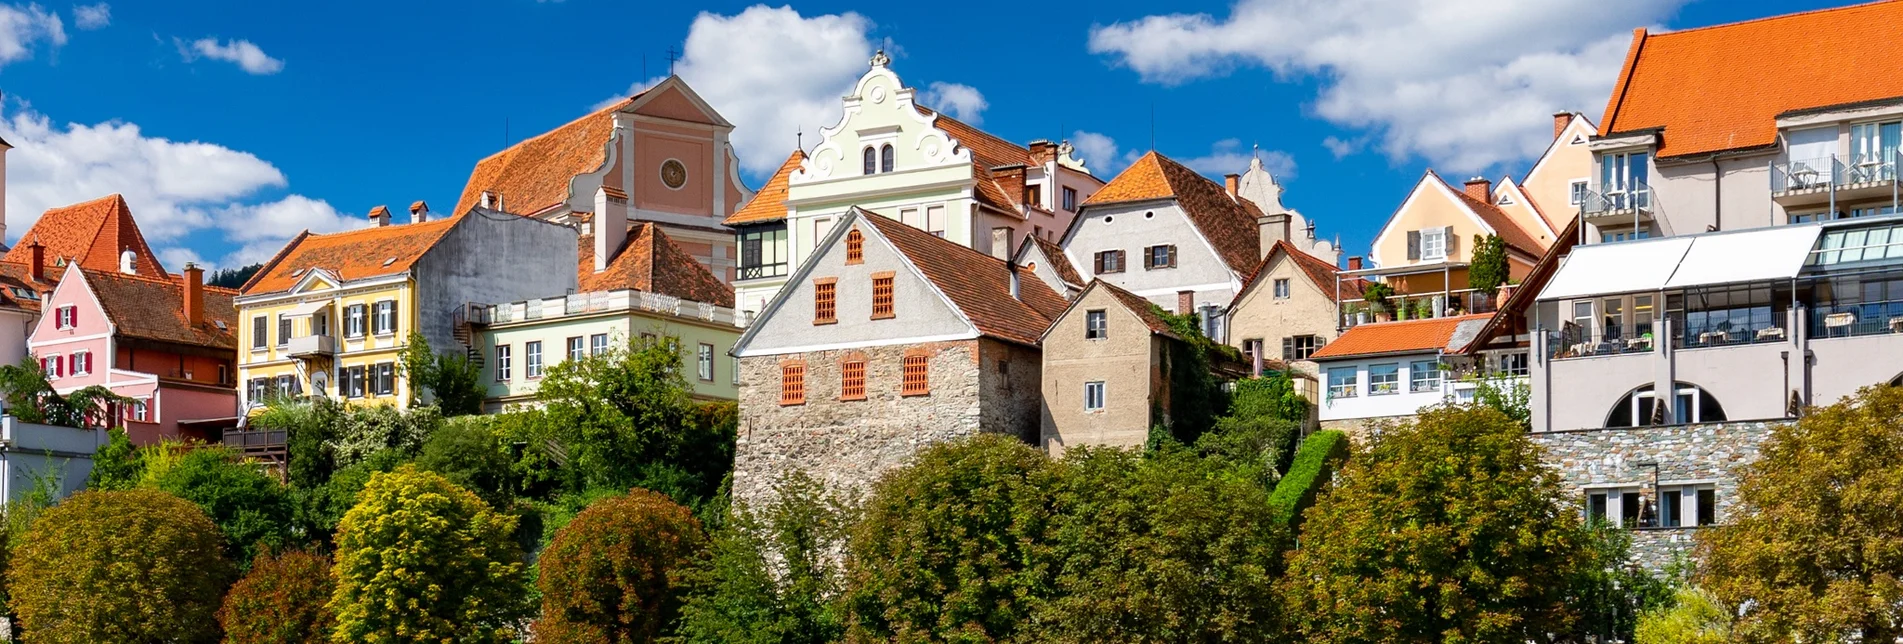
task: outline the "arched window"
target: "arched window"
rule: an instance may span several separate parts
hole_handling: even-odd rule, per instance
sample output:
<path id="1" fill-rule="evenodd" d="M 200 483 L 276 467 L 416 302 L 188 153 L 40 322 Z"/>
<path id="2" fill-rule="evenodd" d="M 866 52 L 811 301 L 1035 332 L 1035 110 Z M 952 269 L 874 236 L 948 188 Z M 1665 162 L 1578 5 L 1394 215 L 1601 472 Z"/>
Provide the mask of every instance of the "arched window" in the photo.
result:
<path id="1" fill-rule="evenodd" d="M 1708 392 L 1697 386 L 1681 382 L 1676 384 L 1673 399 L 1668 406 L 1660 406 L 1654 386 L 1648 385 L 1640 387 L 1625 395 L 1609 412 L 1605 427 L 1636 427 L 1679 424 L 1720 422 L 1727 420 L 1723 406 Z"/>
<path id="2" fill-rule="evenodd" d="M 871 175 L 877 173 L 877 160 L 875 156 L 876 152 L 872 147 L 866 147 L 862 153 L 864 174 Z"/>
<path id="3" fill-rule="evenodd" d="M 858 264 L 863 262 L 863 251 L 862 242 L 863 238 L 861 232 L 856 228 L 849 231 L 846 239 L 846 250 L 847 254 L 846 259 L 846 264 Z"/>
<path id="4" fill-rule="evenodd" d="M 890 144 L 885 144 L 881 149 L 881 172 L 888 173 L 894 171 L 894 147 Z"/>

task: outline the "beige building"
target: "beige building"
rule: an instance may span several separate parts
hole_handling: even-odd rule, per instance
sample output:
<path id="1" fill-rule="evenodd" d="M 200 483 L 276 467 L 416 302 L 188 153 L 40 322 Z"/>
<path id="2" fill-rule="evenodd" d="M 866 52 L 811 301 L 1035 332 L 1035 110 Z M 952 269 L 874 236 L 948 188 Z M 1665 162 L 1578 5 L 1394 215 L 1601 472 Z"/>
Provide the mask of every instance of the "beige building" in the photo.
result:
<path id="1" fill-rule="evenodd" d="M 1365 283 L 1355 278 L 1340 278 L 1338 268 L 1296 248 L 1287 242 L 1278 241 L 1272 245 L 1266 257 L 1227 311 L 1231 345 L 1241 350 L 1256 373 L 1261 373 L 1265 366 L 1278 359 L 1297 371 L 1312 376 L 1318 375 L 1315 364 L 1308 359 L 1331 340 L 1337 333 L 1337 302 L 1341 300 L 1359 300 Z"/>
<path id="2" fill-rule="evenodd" d="M 1142 447 L 1151 427 L 1168 421 L 1170 408 L 1168 368 L 1171 344 L 1181 342 L 1150 301 L 1101 280 L 1093 280 L 1043 335 L 1042 428 L 1040 443 L 1055 457 L 1074 446 Z"/>
<path id="3" fill-rule="evenodd" d="M 1494 302 L 1471 291 L 1467 277 L 1477 236 L 1498 235 L 1506 244 L 1511 279 L 1522 279 L 1543 254 L 1546 247 L 1527 227 L 1491 202 L 1494 194 L 1490 180 L 1475 177 L 1458 187 L 1449 184 L 1431 170 L 1425 174 L 1383 228 L 1372 244 L 1371 267 L 1361 267 L 1357 257 L 1349 259 L 1349 275 L 1385 282 L 1399 295 L 1430 300 L 1433 317 L 1468 311 L 1488 311 Z"/>
<path id="4" fill-rule="evenodd" d="M 1549 248 L 1558 234 L 1577 218 L 1580 205 L 1588 190 L 1593 169 L 1593 158 L 1589 141 L 1598 134 L 1596 127 L 1583 115 L 1573 112 L 1561 112 L 1554 115 L 1554 137 L 1548 148 L 1521 180 L 1516 182 L 1511 176 L 1503 177 L 1494 191 L 1493 203 Z"/>

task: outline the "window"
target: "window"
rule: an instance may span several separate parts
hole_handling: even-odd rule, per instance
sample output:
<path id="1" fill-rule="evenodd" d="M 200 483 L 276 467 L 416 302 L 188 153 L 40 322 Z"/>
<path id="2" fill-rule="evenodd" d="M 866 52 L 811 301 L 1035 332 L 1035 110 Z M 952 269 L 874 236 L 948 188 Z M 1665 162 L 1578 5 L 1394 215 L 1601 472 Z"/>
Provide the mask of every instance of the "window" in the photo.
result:
<path id="1" fill-rule="evenodd" d="M 1589 524 L 1610 523 L 1608 512 L 1608 492 L 1592 492 L 1588 494 L 1587 517 Z"/>
<path id="2" fill-rule="evenodd" d="M 608 347 L 608 335 L 604 333 L 602 334 L 595 334 L 590 336 L 590 355 L 599 355 L 605 353 Z"/>
<path id="3" fill-rule="evenodd" d="M 495 354 L 496 358 L 495 367 L 495 377 L 497 381 L 507 381 L 511 379 L 511 358 L 512 346 L 504 344 L 499 344 L 495 346 Z"/>
<path id="4" fill-rule="evenodd" d="M 1042 199 L 1041 184 L 1030 184 L 1025 186 L 1025 193 L 1024 200 L 1026 203 L 1036 205 L 1042 208 Z"/>
<path id="5" fill-rule="evenodd" d="M 253 319 L 251 335 L 253 350 L 262 350 L 267 346 L 268 340 L 268 336 L 267 329 L 268 321 L 265 316 L 254 316 Z"/>
<path id="6" fill-rule="evenodd" d="M 881 159 L 881 172 L 889 173 L 894 171 L 895 153 L 894 147 L 890 144 L 886 144 L 881 147 L 880 155 Z"/>
<path id="7" fill-rule="evenodd" d="M 372 376 L 372 393 L 385 396 L 394 394 L 395 363 L 387 362 L 371 366 Z"/>
<path id="8" fill-rule="evenodd" d="M 1088 310 L 1086 314 L 1086 339 L 1107 339 L 1107 318 L 1105 310 Z"/>
<path id="9" fill-rule="evenodd" d="M 282 347 L 287 345 L 292 333 L 292 319 L 281 314 L 278 317 L 278 334 L 277 345 Z"/>
<path id="10" fill-rule="evenodd" d="M 70 305 L 61 306 L 56 309 L 56 329 L 70 329 L 76 326 L 77 311 L 76 306 Z"/>
<path id="11" fill-rule="evenodd" d="M 1308 360 L 1322 345 L 1320 339 L 1313 335 L 1297 335 L 1283 338 L 1283 357 L 1284 361 L 1297 360 Z"/>
<path id="12" fill-rule="evenodd" d="M 859 264 L 863 262 L 863 234 L 856 228 L 848 232 L 846 239 L 846 258 L 845 263 L 849 265 Z"/>
<path id="13" fill-rule="evenodd" d="M 1634 302 L 1632 314 L 1632 333 L 1637 337 L 1649 337 L 1653 332 L 1653 324 L 1655 319 L 1654 296 L 1648 295 L 1634 296 Z"/>
<path id="14" fill-rule="evenodd" d="M 268 380 L 263 378 L 253 378 L 247 382 L 247 401 L 254 403 L 261 403 L 266 399 L 269 389 Z"/>
<path id="15" fill-rule="evenodd" d="M 1066 211 L 1075 211 L 1076 207 L 1077 193 L 1075 189 L 1068 187 L 1064 187 L 1061 191 L 1062 199 L 1061 208 Z"/>
<path id="16" fill-rule="evenodd" d="M 1443 228 L 1420 230 L 1420 258 L 1426 260 L 1438 260 L 1447 258 L 1447 230 Z"/>
<path id="17" fill-rule="evenodd" d="M 1089 411 L 1102 411 L 1105 406 L 1105 382 L 1101 381 L 1085 382 L 1084 391 L 1084 410 Z"/>
<path id="18" fill-rule="evenodd" d="M 1601 236 L 1603 243 L 1611 243 L 1647 239 L 1651 237 L 1648 229 L 1637 229 L 1635 230 L 1612 232 L 1602 232 Z"/>
<path id="19" fill-rule="evenodd" d="M 525 375 L 529 378 L 540 378 L 543 374 L 542 345 L 541 341 L 530 341 L 525 343 Z"/>
<path id="20" fill-rule="evenodd" d="M 1273 295 L 1274 299 L 1288 299 L 1290 296 L 1290 280 L 1286 278 L 1278 278 L 1273 280 Z"/>
<path id="21" fill-rule="evenodd" d="M 930 233 L 940 237 L 944 236 L 945 225 L 944 218 L 944 206 L 939 205 L 925 207 L 925 230 Z"/>
<path id="22" fill-rule="evenodd" d="M 567 355 L 568 361 L 579 361 L 583 359 L 588 355 L 584 344 L 584 340 L 581 336 L 571 337 L 566 339 Z"/>
<path id="23" fill-rule="evenodd" d="M 1621 210 L 1649 207 L 1649 152 L 1633 152 L 1603 155 L 1600 161 L 1600 188 L 1609 210 Z"/>
<path id="24" fill-rule="evenodd" d="M 895 317 L 894 308 L 894 274 L 887 273 L 874 276 L 872 280 L 872 319 L 886 319 Z"/>
<path id="25" fill-rule="evenodd" d="M 799 405 L 804 403 L 805 393 L 805 364 L 798 362 L 782 364 L 782 380 L 780 405 Z"/>
<path id="26" fill-rule="evenodd" d="M 1588 522 L 1592 524 L 1602 524 L 1633 528 L 1639 527 L 1645 504 L 1640 490 L 1636 488 L 1612 489 L 1588 489 L 1586 509 Z"/>
<path id="27" fill-rule="evenodd" d="M 61 377 L 61 371 L 63 364 L 63 356 L 52 356 L 40 359 L 40 365 L 43 373 L 48 380 L 55 380 Z"/>
<path id="28" fill-rule="evenodd" d="M 1857 183 L 1897 179 L 1896 166 L 1898 147 L 1903 141 L 1903 122 L 1852 124 L 1851 129 L 1851 165 L 1847 170 L 1851 175 L 1848 182 Z"/>
<path id="29" fill-rule="evenodd" d="M 902 396 L 908 396 L 929 395 L 928 357 L 924 355 L 909 355 L 904 357 L 902 368 Z"/>
<path id="30" fill-rule="evenodd" d="M 1508 376 L 1526 376 L 1530 375 L 1529 354 L 1522 352 L 1501 354 L 1498 357 L 1498 371 Z"/>
<path id="31" fill-rule="evenodd" d="M 1569 187 L 1569 204 L 1576 206 L 1583 204 L 1586 199 L 1586 195 L 1589 188 L 1589 181 L 1586 179 L 1577 179 L 1570 182 Z"/>
<path id="32" fill-rule="evenodd" d="M 359 338 L 365 335 L 365 306 L 361 304 L 353 304 L 345 307 L 344 320 L 344 335 L 348 338 Z"/>
<path id="33" fill-rule="evenodd" d="M 874 148 L 868 146 L 862 151 L 863 171 L 863 175 L 872 175 L 877 174 L 877 153 Z"/>
<path id="34" fill-rule="evenodd" d="M 1120 273 L 1124 271 L 1124 264 L 1125 250 L 1108 250 L 1095 253 L 1095 274 Z"/>
<path id="35" fill-rule="evenodd" d="M 1156 245 L 1145 248 L 1145 262 L 1144 266 L 1145 270 L 1160 268 L 1176 268 L 1176 249 L 1174 245 Z"/>
<path id="36" fill-rule="evenodd" d="M 143 400 L 135 400 L 128 406 L 127 415 L 128 420 L 140 422 L 148 422 L 149 418 L 149 407 L 147 401 Z"/>
<path id="37" fill-rule="evenodd" d="M 1329 399 L 1352 398 L 1358 395 L 1358 370 L 1354 367 L 1330 368 L 1327 373 L 1329 388 Z"/>
<path id="38" fill-rule="evenodd" d="M 310 317 L 310 334 L 317 336 L 330 336 L 329 324 L 330 320 L 328 309 L 323 312 L 319 313 L 313 313 Z"/>
<path id="39" fill-rule="evenodd" d="M 290 396 L 301 394 L 301 382 L 295 375 L 281 375 L 275 377 L 274 386 L 274 392 L 279 395 Z"/>
<path id="40" fill-rule="evenodd" d="M 850 401 L 866 400 L 866 385 L 865 381 L 866 363 L 861 358 L 844 362 L 841 367 L 841 400 Z"/>
<path id="41" fill-rule="evenodd" d="M 378 335 L 386 335 L 395 333 L 397 329 L 396 310 L 396 303 L 393 299 L 375 302 L 375 312 L 373 332 Z"/>
<path id="42" fill-rule="evenodd" d="M 1716 508 L 1715 495 L 1715 489 L 1711 487 L 1699 487 L 1693 496 L 1696 502 L 1695 518 L 1698 526 L 1716 525 L 1715 512 Z"/>
<path id="43" fill-rule="evenodd" d="M 85 375 L 91 373 L 93 364 L 91 351 L 77 351 L 72 354 L 71 359 L 71 369 L 72 375 Z"/>
<path id="44" fill-rule="evenodd" d="M 836 322 L 836 282 L 831 278 L 823 278 L 815 282 L 814 299 L 815 314 L 814 325 L 832 324 Z"/>
<path id="45" fill-rule="evenodd" d="M 1630 427 L 1717 422 L 1726 421 L 1726 414 L 1721 404 L 1712 396 L 1700 387 L 1683 383 L 1678 383 L 1669 409 L 1658 401 L 1653 385 L 1642 386 L 1627 394 L 1614 405 L 1607 416 L 1606 427 Z"/>
<path id="46" fill-rule="evenodd" d="M 1438 361 L 1414 361 L 1409 363 L 1409 376 L 1410 384 L 1409 391 L 1413 393 L 1431 393 L 1440 391 L 1442 376 Z"/>
<path id="47" fill-rule="evenodd" d="M 1592 335 L 1594 315 L 1593 310 L 1593 303 L 1589 301 L 1574 301 L 1573 306 L 1573 323 L 1581 334 L 1588 336 Z"/>
<path id="48" fill-rule="evenodd" d="M 697 375 L 701 381 L 710 382 L 714 381 L 714 346 L 706 343 L 699 343 L 697 349 Z"/>
<path id="49" fill-rule="evenodd" d="M 788 266 L 786 250 L 786 230 L 783 223 L 769 226 L 750 227 L 739 232 L 739 264 L 737 274 L 738 279 L 753 279 L 786 275 Z"/>
<path id="50" fill-rule="evenodd" d="M 339 369 L 337 376 L 339 393 L 347 398 L 365 398 L 367 387 L 366 368 L 360 365 Z"/>
<path id="51" fill-rule="evenodd" d="M 1369 395 L 1387 395 L 1399 393 L 1399 363 L 1369 365 Z"/>
<path id="52" fill-rule="evenodd" d="M 741 384 L 741 379 L 740 372 L 741 362 L 738 357 L 731 357 L 730 369 L 732 384 L 737 385 Z"/>

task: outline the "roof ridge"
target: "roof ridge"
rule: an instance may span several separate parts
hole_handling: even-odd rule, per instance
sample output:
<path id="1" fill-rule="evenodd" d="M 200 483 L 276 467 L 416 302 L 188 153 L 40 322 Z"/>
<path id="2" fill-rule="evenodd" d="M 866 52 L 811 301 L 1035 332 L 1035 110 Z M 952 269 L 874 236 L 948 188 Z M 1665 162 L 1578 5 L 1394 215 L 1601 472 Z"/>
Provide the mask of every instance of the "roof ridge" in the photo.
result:
<path id="1" fill-rule="evenodd" d="M 501 156 L 529 143 L 552 135 L 580 122 L 597 116 L 605 112 L 617 111 L 631 102 L 642 93 L 638 93 L 631 97 L 622 98 L 615 103 L 600 109 L 592 110 L 582 115 L 565 122 L 560 125 L 532 136 L 517 141 L 493 153 L 478 160 L 478 164 Z"/>
<path id="2" fill-rule="evenodd" d="M 461 218 L 463 214 L 457 214 L 446 217 L 419 222 L 387 225 L 383 226 L 369 226 L 327 233 L 311 233 L 309 237 L 333 240 L 340 239 L 353 235 L 359 235 L 377 232 L 406 232 L 415 230 L 419 227 L 443 225 Z"/>
<path id="3" fill-rule="evenodd" d="M 1712 30 L 1736 26 L 1804 17 L 1820 14 L 1859 9 L 1903 0 L 1874 0 L 1874 1 L 1834 7 L 1825 7 L 1777 15 L 1767 16 L 1711 25 L 1705 25 L 1661 32 L 1648 32 L 1648 37 L 1657 37 Z"/>
<path id="4" fill-rule="evenodd" d="M 920 229 L 919 233 L 941 241 L 949 248 L 954 248 L 982 259 L 1015 267 L 1011 262 L 994 257 L 958 243 L 925 232 Z M 863 208 L 858 208 L 862 211 L 893 224 L 917 230 L 916 228 L 897 220 L 872 210 Z M 882 233 L 887 232 L 886 223 L 874 223 L 880 227 Z"/>

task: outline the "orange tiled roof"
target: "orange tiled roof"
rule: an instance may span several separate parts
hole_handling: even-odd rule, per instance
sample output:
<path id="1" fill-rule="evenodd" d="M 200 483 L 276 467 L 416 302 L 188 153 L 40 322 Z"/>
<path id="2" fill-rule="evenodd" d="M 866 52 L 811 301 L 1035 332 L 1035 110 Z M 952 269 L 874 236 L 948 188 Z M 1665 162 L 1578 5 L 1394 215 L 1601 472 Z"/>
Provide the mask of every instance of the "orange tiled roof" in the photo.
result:
<path id="1" fill-rule="evenodd" d="M 1151 332 L 1177 338 L 1174 330 L 1158 313 L 1159 309 L 1147 299 L 1100 279 L 1093 279 L 1093 287 L 1103 287 L 1125 308 L 1137 316 Z"/>
<path id="2" fill-rule="evenodd" d="M 1231 198 L 1224 187 L 1167 157 L 1153 150 L 1142 157 L 1086 200 L 1084 206 L 1163 199 L 1173 199 L 1215 248 L 1221 258 L 1236 274 L 1248 274 L 1256 267 L 1260 258 L 1260 235 L 1255 219 L 1239 199 Z"/>
<path id="3" fill-rule="evenodd" d="M 454 212 L 463 213 L 480 204 L 482 192 L 487 191 L 499 196 L 505 211 L 518 214 L 532 214 L 568 200 L 570 184 L 575 176 L 597 170 L 606 160 L 606 144 L 612 134 L 614 113 L 632 103 L 638 94 L 541 134 L 522 141 L 478 162 L 465 186 Z"/>
<path id="4" fill-rule="evenodd" d="M 1286 256 L 1296 265 L 1297 271 L 1332 299 L 1336 292 L 1336 275 L 1341 271 L 1338 267 L 1300 250 L 1287 240 L 1278 240 L 1271 248 L 1235 298 L 1237 302 L 1260 281 L 1278 255 Z M 1366 284 L 1366 279 L 1355 277 L 1340 280 L 1340 301 L 1361 300 Z"/>
<path id="5" fill-rule="evenodd" d="M 1616 134 L 1663 128 L 1657 155 L 1667 157 L 1770 146 L 1777 144 L 1776 116 L 1791 111 L 1903 97 L 1903 58 L 1896 56 L 1895 33 L 1903 23 L 1903 2 L 1888 1 L 1798 13 L 1724 25 L 1655 34 L 1638 28 L 1604 115 L 1602 132 Z"/>
<path id="6" fill-rule="evenodd" d="M 169 276 L 146 243 L 123 196 L 115 193 L 95 200 L 47 210 L 6 254 L 3 261 L 24 264 L 31 262 L 30 244 L 37 239 L 44 247 L 43 260 L 48 275 L 55 274 L 54 268 L 63 262 L 77 264 L 90 270 L 117 272 L 120 267 L 120 253 L 129 249 L 135 254 L 134 267 L 138 274 L 161 277 Z"/>
<path id="7" fill-rule="evenodd" d="M 31 278 L 29 265 L 25 263 L 0 262 L 0 306 L 9 306 L 28 311 L 39 311 L 43 300 L 57 284 L 54 277 L 58 272 L 48 273 L 49 283 L 36 282 Z M 15 292 L 16 288 L 31 292 L 35 297 L 24 296 Z"/>
<path id="8" fill-rule="evenodd" d="M 1032 236 L 1033 241 L 1050 264 L 1052 269 L 1056 272 L 1059 278 L 1070 284 L 1080 284 L 1084 283 L 1080 273 L 1074 267 L 1060 245 L 1040 237 Z"/>
<path id="9" fill-rule="evenodd" d="M 188 323 L 183 312 L 183 276 L 160 279 L 83 268 L 79 273 L 90 287 L 120 336 L 228 350 L 236 348 L 235 328 L 237 315 L 233 300 L 238 291 L 210 286 L 203 287 L 204 320 L 195 326 Z"/>
<path id="10" fill-rule="evenodd" d="M 862 211 L 868 214 L 862 218 L 888 240 L 985 335 L 1034 347 L 1050 324 L 1068 305 L 1068 301 L 1027 270 L 870 211 Z M 1011 296 L 1012 272 L 1017 273 L 1018 297 Z"/>
<path id="11" fill-rule="evenodd" d="M 626 241 L 603 271 L 594 272 L 594 241 L 591 234 L 578 237 L 578 282 L 580 290 L 585 292 L 627 289 L 651 292 L 730 308 L 734 305 L 733 289 L 713 275 L 704 265 L 682 250 L 656 225 L 643 222 L 629 222 Z"/>
<path id="12" fill-rule="evenodd" d="M 1469 195 L 1460 187 L 1447 184 L 1444 179 L 1430 170 L 1435 179 L 1442 182 L 1455 196 L 1480 218 L 1493 228 L 1509 248 L 1515 249 L 1527 256 L 1536 258 L 1545 253 L 1546 245 L 1539 242 L 1537 236 L 1525 230 L 1510 216 L 1490 202 L 1477 199 Z"/>
<path id="13" fill-rule="evenodd" d="M 1471 314 L 1471 315 L 1393 322 L 1363 324 L 1351 328 L 1312 355 L 1313 360 L 1372 355 L 1429 352 L 1446 348 L 1456 329 L 1462 322 L 1486 319 L 1493 314 Z"/>
<path id="14" fill-rule="evenodd" d="M 722 223 L 729 226 L 741 224 L 783 220 L 788 212 L 785 203 L 788 192 L 788 181 L 791 173 L 799 168 L 801 164 L 807 157 L 803 150 L 795 150 L 754 196 L 751 200 L 725 219 Z"/>
<path id="15" fill-rule="evenodd" d="M 1034 165 L 1035 161 L 1029 149 L 1007 141 L 942 113 L 923 106 L 914 106 L 921 114 L 937 117 L 933 124 L 954 138 L 960 146 L 970 151 L 973 160 L 975 185 L 974 196 L 983 205 L 1000 211 L 1022 215 L 1024 211 L 1022 199 L 1010 196 L 1015 192 L 1021 194 L 1021 188 L 1016 191 L 1008 190 L 991 170 L 998 168 L 1017 165 Z"/>
<path id="16" fill-rule="evenodd" d="M 292 240 L 242 288 L 242 294 L 251 295 L 289 290 L 311 269 L 323 269 L 346 281 L 401 273 L 407 270 L 466 214 L 411 224 L 396 224 L 337 233 L 316 235 L 307 232 Z"/>

